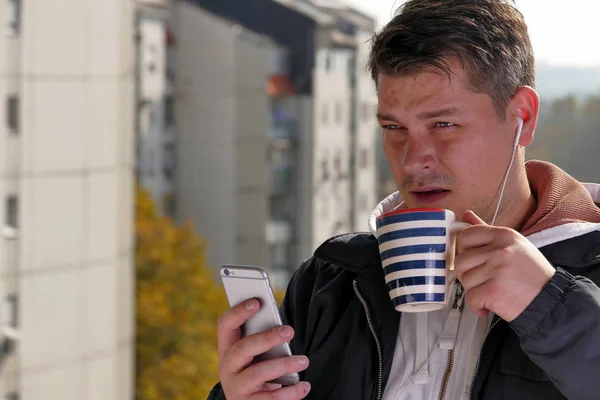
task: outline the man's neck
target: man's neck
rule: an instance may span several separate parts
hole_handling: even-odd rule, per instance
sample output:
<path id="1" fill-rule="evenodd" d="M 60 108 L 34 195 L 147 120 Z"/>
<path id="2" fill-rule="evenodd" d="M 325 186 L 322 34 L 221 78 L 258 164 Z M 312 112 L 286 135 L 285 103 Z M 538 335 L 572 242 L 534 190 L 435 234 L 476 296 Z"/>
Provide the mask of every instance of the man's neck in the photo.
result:
<path id="1" fill-rule="evenodd" d="M 537 207 L 537 201 L 530 188 L 528 180 L 525 172 L 523 168 L 523 173 L 518 177 L 519 183 L 515 189 L 515 192 L 502 201 L 506 201 L 499 216 L 498 216 L 496 225 L 509 227 L 517 231 L 521 231 L 531 216 L 535 211 Z"/>

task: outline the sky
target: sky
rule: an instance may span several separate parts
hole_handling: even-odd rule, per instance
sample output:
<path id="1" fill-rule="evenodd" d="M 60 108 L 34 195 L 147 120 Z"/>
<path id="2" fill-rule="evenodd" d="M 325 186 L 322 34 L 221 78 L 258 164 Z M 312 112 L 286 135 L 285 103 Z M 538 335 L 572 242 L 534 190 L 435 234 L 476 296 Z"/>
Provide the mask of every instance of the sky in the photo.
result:
<path id="1" fill-rule="evenodd" d="M 536 58 L 538 63 L 543 62 L 559 66 L 600 67 L 600 24 L 597 19 L 600 12 L 600 0 L 516 0 L 517 6 L 524 16 L 528 26 Z M 368 14 L 377 18 L 379 27 L 390 20 L 394 10 L 404 1 L 400 0 L 343 0 L 347 3 Z"/>

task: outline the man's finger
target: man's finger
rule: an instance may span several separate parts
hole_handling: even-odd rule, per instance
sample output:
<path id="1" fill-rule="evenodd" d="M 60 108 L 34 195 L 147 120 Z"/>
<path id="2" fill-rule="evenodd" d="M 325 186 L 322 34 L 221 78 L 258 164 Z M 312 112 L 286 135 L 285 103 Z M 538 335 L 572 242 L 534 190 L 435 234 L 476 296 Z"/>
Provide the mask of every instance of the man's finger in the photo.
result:
<path id="1" fill-rule="evenodd" d="M 487 225 L 474 225 L 459 231 L 456 235 L 456 253 L 459 254 L 467 250 L 486 246 L 492 243 L 495 239 L 495 235 L 494 228 Z"/>
<path id="2" fill-rule="evenodd" d="M 240 327 L 252 316 L 257 312 L 260 306 L 258 300 L 254 299 L 249 299 L 231 308 L 220 317 L 218 323 L 218 348 L 219 360 L 223 357 L 230 347 L 240 339 L 241 335 Z"/>
<path id="3" fill-rule="evenodd" d="M 237 341 L 227 352 L 222 360 L 222 364 L 226 371 L 230 373 L 239 373 L 252 361 L 254 357 L 263 353 L 277 346 L 289 341 L 293 338 L 294 332 L 290 326 L 282 326 L 254 334 Z"/>
<path id="4" fill-rule="evenodd" d="M 467 292 L 473 289 L 486 284 L 489 281 L 495 278 L 497 270 L 496 264 L 492 260 L 478 265 L 470 269 L 465 272 L 462 270 L 457 269 L 457 277 Z"/>
<path id="5" fill-rule="evenodd" d="M 471 285 L 467 287 L 464 282 L 468 280 L 467 278 L 470 274 L 474 274 L 476 270 L 482 269 L 483 266 L 489 263 L 491 254 L 488 246 L 469 249 L 468 251 L 462 251 L 455 256 L 454 263 L 454 268 L 458 278 L 466 289 L 476 286 L 481 283 Z M 479 278 L 475 281 L 479 282 Z M 479 271 L 478 275 L 482 273 Z"/>
<path id="6" fill-rule="evenodd" d="M 487 305 L 488 299 L 490 295 L 488 288 L 490 281 L 487 282 L 487 283 L 473 288 L 466 292 L 466 303 L 473 313 L 480 317 L 486 317 L 489 313 L 489 309 Z"/>
<path id="7" fill-rule="evenodd" d="M 300 382 L 298 384 L 281 388 L 276 390 L 256 393 L 247 398 L 250 400 L 271 400 L 275 399 L 280 400 L 297 400 L 302 399 L 306 397 L 310 391 L 311 385 L 307 382 Z"/>
<path id="8" fill-rule="evenodd" d="M 267 382 L 283 376 L 288 373 L 300 372 L 308 367 L 309 361 L 306 356 L 289 356 L 261 362 L 247 367 L 240 375 L 237 382 L 239 390 L 243 393 L 249 393 L 255 391 Z"/>
<path id="9" fill-rule="evenodd" d="M 472 225 L 487 225 L 485 221 L 484 221 L 472 211 L 470 210 L 469 210 L 464 213 L 462 217 L 462 221 L 468 223 Z"/>

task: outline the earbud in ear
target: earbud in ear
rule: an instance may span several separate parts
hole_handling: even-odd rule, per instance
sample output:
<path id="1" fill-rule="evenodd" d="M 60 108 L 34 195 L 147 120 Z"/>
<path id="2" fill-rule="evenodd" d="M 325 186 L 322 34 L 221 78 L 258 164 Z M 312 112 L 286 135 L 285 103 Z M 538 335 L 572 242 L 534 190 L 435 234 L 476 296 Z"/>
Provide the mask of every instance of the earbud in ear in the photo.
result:
<path id="1" fill-rule="evenodd" d="M 515 147 L 518 145 L 520 138 L 523 126 L 523 119 L 519 117 L 517 117 L 517 130 L 514 143 L 513 146 Z"/>

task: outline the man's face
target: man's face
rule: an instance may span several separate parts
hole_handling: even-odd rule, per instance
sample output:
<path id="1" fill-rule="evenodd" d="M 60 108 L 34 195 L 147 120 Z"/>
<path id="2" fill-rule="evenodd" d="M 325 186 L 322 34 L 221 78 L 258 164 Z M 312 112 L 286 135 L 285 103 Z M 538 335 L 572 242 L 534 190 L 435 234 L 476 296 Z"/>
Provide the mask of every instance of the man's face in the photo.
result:
<path id="1" fill-rule="evenodd" d="M 488 222 L 492 219 L 498 199 L 501 184 L 510 161 L 515 133 L 515 121 L 500 121 L 490 95 L 475 92 L 466 86 L 467 81 L 466 72 L 456 63 L 451 65 L 453 74 L 449 82 L 447 75 L 435 70 L 425 71 L 409 76 L 396 77 L 380 75 L 378 79 L 378 120 L 383 129 L 383 146 L 396 183 L 407 206 L 411 208 L 431 207 L 451 209 L 460 217 L 469 208 Z M 510 177 L 504 196 L 511 196 Z"/>

